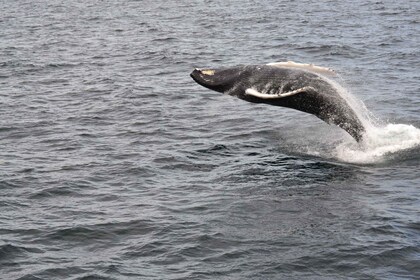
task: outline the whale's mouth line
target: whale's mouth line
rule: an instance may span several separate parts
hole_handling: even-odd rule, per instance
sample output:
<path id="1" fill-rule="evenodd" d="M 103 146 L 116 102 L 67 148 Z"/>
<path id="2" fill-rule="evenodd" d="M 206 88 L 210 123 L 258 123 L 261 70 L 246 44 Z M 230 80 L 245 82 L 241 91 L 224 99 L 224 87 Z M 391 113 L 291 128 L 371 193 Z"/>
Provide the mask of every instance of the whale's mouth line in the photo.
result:
<path id="1" fill-rule="evenodd" d="M 197 68 L 195 69 L 194 70 L 194 71 L 190 73 L 190 76 L 193 80 L 201 85 L 205 86 L 204 81 L 204 80 L 201 76 L 201 74 L 200 76 L 201 70 Z"/>
<path id="2" fill-rule="evenodd" d="M 210 89 L 214 89 L 211 87 L 218 86 L 219 84 L 218 77 L 215 76 L 216 72 L 216 70 L 215 69 L 205 68 L 195 68 L 191 73 L 190 75 L 194 81 L 203 86 Z"/>

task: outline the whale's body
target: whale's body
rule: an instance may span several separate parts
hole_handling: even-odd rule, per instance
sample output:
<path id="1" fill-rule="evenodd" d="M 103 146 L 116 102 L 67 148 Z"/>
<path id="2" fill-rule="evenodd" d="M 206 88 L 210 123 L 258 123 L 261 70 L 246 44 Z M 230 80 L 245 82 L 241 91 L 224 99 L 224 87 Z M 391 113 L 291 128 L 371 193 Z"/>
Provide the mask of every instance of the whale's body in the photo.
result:
<path id="1" fill-rule="evenodd" d="M 299 64 L 291 62 L 286 63 L 281 63 L 262 65 L 250 65 L 219 69 L 196 69 L 191 73 L 191 77 L 198 83 L 203 86 L 210 89 L 237 97 L 246 101 L 256 103 L 263 103 L 278 106 L 291 108 L 311 114 L 316 116 L 329 124 L 334 124 L 340 127 L 349 133 L 356 141 L 360 141 L 364 132 L 364 127 L 354 111 L 340 94 L 330 80 L 323 76 L 333 70 L 306 64 Z"/>

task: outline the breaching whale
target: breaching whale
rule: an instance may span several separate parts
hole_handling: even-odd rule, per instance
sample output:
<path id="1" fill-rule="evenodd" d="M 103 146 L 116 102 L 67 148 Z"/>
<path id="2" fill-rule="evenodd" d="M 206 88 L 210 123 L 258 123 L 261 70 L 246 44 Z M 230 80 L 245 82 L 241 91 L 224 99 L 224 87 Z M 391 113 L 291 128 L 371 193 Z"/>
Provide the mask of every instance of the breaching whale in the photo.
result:
<path id="1" fill-rule="evenodd" d="M 331 69 L 317 66 L 310 64 L 303 64 L 291 62 L 279 62 L 262 65 L 248 65 L 217 69 L 195 69 L 190 75 L 197 83 L 212 90 L 234 96 L 249 102 L 256 103 L 263 103 L 278 106 L 291 108 L 314 115 L 329 124 L 335 124 L 350 134 L 356 141 L 360 141 L 365 130 L 360 120 L 344 98 L 340 95 L 333 83 L 325 76 L 335 74 Z"/>

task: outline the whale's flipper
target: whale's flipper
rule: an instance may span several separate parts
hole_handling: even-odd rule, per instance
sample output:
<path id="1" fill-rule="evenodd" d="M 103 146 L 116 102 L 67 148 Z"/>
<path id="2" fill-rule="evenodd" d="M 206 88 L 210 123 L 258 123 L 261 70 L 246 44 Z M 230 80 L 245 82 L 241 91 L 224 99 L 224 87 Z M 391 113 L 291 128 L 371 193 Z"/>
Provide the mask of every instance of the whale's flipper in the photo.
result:
<path id="1" fill-rule="evenodd" d="M 333 69 L 314 65 L 315 64 L 309 64 L 297 63 L 292 61 L 288 61 L 286 62 L 279 62 L 269 63 L 266 65 L 282 68 L 298 68 L 306 70 L 311 72 L 328 75 L 331 76 L 335 76 L 337 75 L 335 71 Z"/>
<path id="2" fill-rule="evenodd" d="M 246 89 L 245 93 L 248 95 L 249 95 L 263 99 L 276 99 L 283 98 L 287 97 L 292 96 L 299 93 L 306 92 L 310 90 L 314 90 L 315 89 L 309 86 L 307 86 L 305 87 L 299 88 L 299 89 L 288 92 L 277 94 L 267 94 L 259 92 L 257 90 L 250 88 Z"/>

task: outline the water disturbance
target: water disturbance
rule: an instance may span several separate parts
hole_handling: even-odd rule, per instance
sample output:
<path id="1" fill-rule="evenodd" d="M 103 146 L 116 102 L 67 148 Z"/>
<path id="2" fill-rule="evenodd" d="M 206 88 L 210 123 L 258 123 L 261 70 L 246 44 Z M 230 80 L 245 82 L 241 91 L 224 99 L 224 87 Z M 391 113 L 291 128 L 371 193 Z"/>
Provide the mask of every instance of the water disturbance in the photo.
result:
<path id="1" fill-rule="evenodd" d="M 363 141 L 360 143 L 354 143 L 354 141 L 344 141 L 336 147 L 335 156 L 340 160 L 352 163 L 367 164 L 380 163 L 392 157 L 396 154 L 420 147 L 420 130 L 412 125 L 387 123 L 379 119 L 366 107 L 364 103 L 346 89 L 341 86 L 337 81 L 327 79 L 330 83 L 334 85 L 338 93 L 346 100 L 348 105 L 352 108 L 363 124 L 366 130 L 363 136 Z M 343 77 L 339 76 L 339 80 L 343 81 Z"/>

